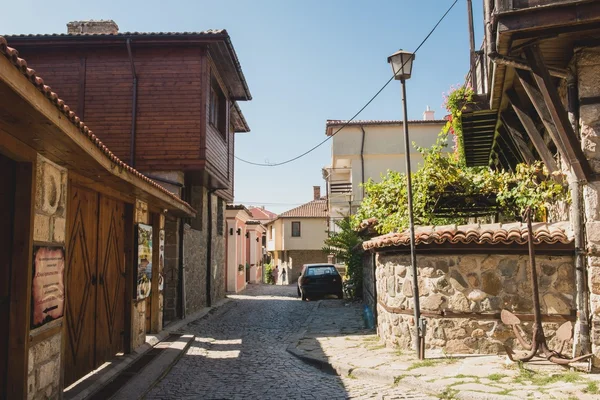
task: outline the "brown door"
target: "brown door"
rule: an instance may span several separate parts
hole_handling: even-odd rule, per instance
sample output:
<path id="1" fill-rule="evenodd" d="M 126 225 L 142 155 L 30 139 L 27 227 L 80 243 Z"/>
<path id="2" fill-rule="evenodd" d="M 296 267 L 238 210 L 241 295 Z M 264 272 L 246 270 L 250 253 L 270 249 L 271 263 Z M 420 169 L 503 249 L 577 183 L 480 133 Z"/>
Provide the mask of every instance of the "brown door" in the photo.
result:
<path id="1" fill-rule="evenodd" d="M 103 196 L 92 190 L 70 184 L 70 197 L 68 207 L 69 240 L 67 244 L 68 261 L 67 270 L 67 338 L 65 370 L 65 386 L 69 385 L 124 349 L 125 275 L 124 230 L 124 203 Z"/>
<path id="2" fill-rule="evenodd" d="M 6 398 L 8 355 L 8 349 L 10 292 L 11 259 L 14 206 L 15 180 L 15 164 L 12 160 L 0 155 L 0 222 L 0 261 L 0 399 Z"/>
<path id="3" fill-rule="evenodd" d="M 124 223 L 125 215 L 124 205 L 122 202 L 100 195 L 100 214 L 98 236 L 98 282 L 96 332 L 96 367 L 124 350 L 125 288 L 125 260 Z"/>

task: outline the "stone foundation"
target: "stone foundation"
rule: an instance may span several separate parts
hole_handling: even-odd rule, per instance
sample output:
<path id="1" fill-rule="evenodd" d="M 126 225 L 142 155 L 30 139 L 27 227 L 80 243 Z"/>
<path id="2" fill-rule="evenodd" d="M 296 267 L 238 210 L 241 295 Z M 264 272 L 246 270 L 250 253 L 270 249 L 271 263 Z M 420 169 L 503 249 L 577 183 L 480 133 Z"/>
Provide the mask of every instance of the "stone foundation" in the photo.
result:
<path id="1" fill-rule="evenodd" d="M 533 314 L 532 290 L 529 280 L 528 255 L 429 255 L 418 256 L 420 305 L 423 313 L 440 314 L 440 317 L 427 317 L 426 348 L 439 348 L 448 353 L 469 353 L 494 354 L 504 351 L 504 345 L 515 347 L 515 341 L 511 328 L 501 323 L 495 316 L 504 308 L 517 314 Z M 410 269 L 410 256 L 378 253 L 376 257 L 377 322 L 379 334 L 386 344 L 406 348 L 411 346 L 414 330 L 412 277 Z M 572 256 L 536 256 L 542 314 L 571 316 L 575 309 L 574 261 Z M 545 335 L 551 339 L 560 323 L 545 323 Z M 453 318 L 441 317 L 444 312 L 452 313 Z M 524 323 L 525 331 L 530 328 L 531 323 Z"/>

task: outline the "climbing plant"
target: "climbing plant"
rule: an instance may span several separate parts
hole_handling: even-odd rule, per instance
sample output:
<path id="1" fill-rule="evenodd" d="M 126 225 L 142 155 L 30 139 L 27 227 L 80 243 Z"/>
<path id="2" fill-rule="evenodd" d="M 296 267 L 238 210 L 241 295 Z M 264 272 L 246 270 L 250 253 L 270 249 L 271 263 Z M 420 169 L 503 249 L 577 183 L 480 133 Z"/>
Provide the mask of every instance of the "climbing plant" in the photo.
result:
<path id="1" fill-rule="evenodd" d="M 412 174 L 413 194 L 413 207 L 415 223 L 421 225 L 437 225 L 453 223 L 466 223 L 469 217 L 488 215 L 499 216 L 501 220 L 518 220 L 524 209 L 530 206 L 535 210 L 538 219 L 542 217 L 546 208 L 557 201 L 569 201 L 569 195 L 563 175 L 551 176 L 540 161 L 531 165 L 519 164 L 513 172 L 491 169 L 487 167 L 466 167 L 462 150 L 462 129 L 460 118 L 465 103 L 472 101 L 472 91 L 467 88 L 458 88 L 448 95 L 446 104 L 451 114 L 450 120 L 440 134 L 436 143 L 430 148 L 417 148 L 424 160 L 421 168 Z M 395 171 L 389 171 L 378 184 L 371 179 L 364 185 L 366 195 L 352 221 L 352 226 L 357 227 L 361 220 L 374 217 L 379 221 L 376 230 L 380 233 L 387 233 L 408 228 L 406 175 Z M 455 147 L 453 152 L 443 151 L 448 147 L 449 135 L 453 135 Z"/>

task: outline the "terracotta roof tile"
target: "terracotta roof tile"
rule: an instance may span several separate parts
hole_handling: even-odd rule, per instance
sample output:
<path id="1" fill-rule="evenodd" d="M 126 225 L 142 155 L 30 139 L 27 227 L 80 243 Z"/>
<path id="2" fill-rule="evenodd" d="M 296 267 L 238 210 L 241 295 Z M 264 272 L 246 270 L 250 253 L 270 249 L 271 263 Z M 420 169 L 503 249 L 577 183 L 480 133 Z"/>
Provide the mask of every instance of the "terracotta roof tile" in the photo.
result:
<path id="1" fill-rule="evenodd" d="M 6 57 L 48 100 L 53 103 L 60 112 L 65 115 L 70 122 L 100 150 L 112 162 L 117 166 L 127 171 L 131 174 L 153 186 L 164 193 L 177 202 L 193 210 L 190 205 L 151 179 L 142 174 L 122 161 L 109 150 L 102 142 L 69 107 L 55 92 L 53 92 L 50 86 L 46 85 L 41 77 L 37 76 L 35 71 L 27 66 L 27 62 L 23 59 L 19 57 L 19 53 L 16 49 L 9 47 L 5 38 L 0 35 L 0 53 Z"/>
<path id="2" fill-rule="evenodd" d="M 251 213 L 253 218 L 257 220 L 272 220 L 276 218 L 277 218 L 277 214 L 274 213 L 268 210 L 264 209 L 260 207 L 250 207 L 249 209 Z"/>
<path id="3" fill-rule="evenodd" d="M 415 238 L 416 244 L 434 244 L 451 243 L 474 244 L 526 244 L 528 239 L 527 225 L 519 222 L 504 224 L 483 224 L 432 226 L 415 226 Z M 558 243 L 569 244 L 575 239 L 569 222 L 543 223 L 533 223 L 534 243 L 538 244 L 545 243 L 551 244 Z M 401 232 L 392 233 L 376 237 L 363 243 L 363 248 L 367 250 L 371 249 L 396 246 L 410 246 L 409 230 Z"/>
<path id="4" fill-rule="evenodd" d="M 307 218 L 323 218 L 327 217 L 327 201 L 324 199 L 320 199 L 318 200 L 314 200 L 299 206 L 295 208 L 285 212 L 279 215 L 279 217 Z"/>

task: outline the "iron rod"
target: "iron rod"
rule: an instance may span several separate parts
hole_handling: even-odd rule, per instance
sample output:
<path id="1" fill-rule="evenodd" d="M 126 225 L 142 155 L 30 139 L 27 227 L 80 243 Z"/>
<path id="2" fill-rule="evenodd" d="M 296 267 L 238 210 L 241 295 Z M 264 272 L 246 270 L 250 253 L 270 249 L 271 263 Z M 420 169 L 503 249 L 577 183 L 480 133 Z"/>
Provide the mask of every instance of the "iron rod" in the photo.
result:
<path id="1" fill-rule="evenodd" d="M 412 197 L 412 185 L 410 155 L 410 145 L 407 118 L 407 105 L 405 79 L 401 79 L 403 110 L 403 125 L 404 135 L 405 155 L 406 163 L 408 211 L 409 217 L 410 244 L 411 252 L 411 262 L 413 278 L 412 280 L 413 290 L 415 329 L 415 347 L 420 360 L 424 358 L 424 348 L 421 350 L 422 341 L 421 339 L 422 335 L 420 319 L 420 307 L 418 281 L 418 271 L 416 258 L 415 237 Z"/>

